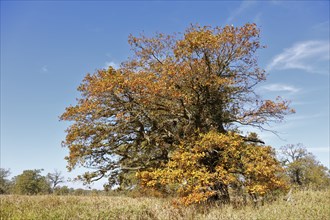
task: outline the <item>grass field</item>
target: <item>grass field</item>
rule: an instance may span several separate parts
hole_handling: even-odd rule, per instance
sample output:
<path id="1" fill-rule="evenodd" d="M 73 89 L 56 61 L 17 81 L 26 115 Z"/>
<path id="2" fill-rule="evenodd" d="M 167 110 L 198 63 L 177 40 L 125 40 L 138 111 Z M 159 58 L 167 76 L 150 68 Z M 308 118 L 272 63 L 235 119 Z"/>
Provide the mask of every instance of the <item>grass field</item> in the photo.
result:
<path id="1" fill-rule="evenodd" d="M 47 220 L 54 219 L 152 219 L 164 219 L 168 220 L 181 219 L 235 219 L 239 220 L 262 219 L 268 220 L 277 219 L 283 220 L 289 219 L 310 220 L 315 219 L 326 220 L 330 219 L 330 191 L 308 191 L 299 191 L 292 194 L 292 200 L 288 202 L 280 198 L 273 202 L 258 207 L 246 206 L 235 208 L 231 205 L 221 206 L 199 207 L 181 207 L 177 208 L 173 206 L 171 201 L 167 199 L 151 198 L 136 198 L 108 196 L 23 196 L 11 195 L 1 196 L 1 202 L 0 217 L 2 220 L 9 219 L 20 219 L 24 220 L 33 219 Z"/>

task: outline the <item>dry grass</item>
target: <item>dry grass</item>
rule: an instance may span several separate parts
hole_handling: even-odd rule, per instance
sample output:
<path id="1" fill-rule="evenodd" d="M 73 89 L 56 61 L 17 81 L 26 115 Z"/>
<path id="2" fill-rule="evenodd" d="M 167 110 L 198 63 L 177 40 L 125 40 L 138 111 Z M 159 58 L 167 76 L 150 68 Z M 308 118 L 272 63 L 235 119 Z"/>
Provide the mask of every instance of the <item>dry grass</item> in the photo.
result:
<path id="1" fill-rule="evenodd" d="M 222 206 L 198 207 L 186 207 L 174 208 L 170 200 L 155 198 L 137 198 L 106 196 L 19 196 L 12 195 L 6 196 L 0 196 L 1 200 L 0 219 L 20 219 L 24 220 L 33 219 L 101 219 L 164 219 L 168 220 L 175 219 L 235 219 L 240 220 L 249 219 L 265 219 L 269 220 L 274 219 L 292 219 L 307 220 L 316 219 L 325 220 L 330 219 L 330 195 L 329 191 L 300 191 L 293 193 L 291 202 L 286 202 L 282 198 L 275 201 L 256 208 L 252 206 L 246 206 L 235 209 L 232 205 Z"/>

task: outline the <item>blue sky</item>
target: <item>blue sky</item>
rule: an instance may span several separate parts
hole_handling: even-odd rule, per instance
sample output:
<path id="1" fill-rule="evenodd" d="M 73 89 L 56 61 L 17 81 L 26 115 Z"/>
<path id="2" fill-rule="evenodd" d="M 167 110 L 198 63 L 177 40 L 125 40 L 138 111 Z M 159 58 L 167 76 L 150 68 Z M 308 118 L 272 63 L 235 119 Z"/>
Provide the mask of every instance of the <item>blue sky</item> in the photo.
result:
<path id="1" fill-rule="evenodd" d="M 169 2 L 161 1 L 118 2 L 92 1 L 46 1 L 1 1 L 1 167 L 11 169 L 12 176 L 20 174 L 25 169 L 45 169 L 44 173 L 60 170 L 67 177 L 73 177 L 79 173 L 80 169 L 67 174 L 65 157 L 68 151 L 60 146 L 65 136 L 66 122 L 59 122 L 58 118 L 70 104 L 74 104 L 79 94 L 76 89 L 85 75 L 110 64 L 118 65 L 132 54 L 127 43 L 128 34 L 137 35 L 142 32 L 150 36 L 156 32 L 170 33 L 183 31 L 191 24 L 198 23 L 202 25 L 221 26 L 228 24 L 238 26 L 248 22 L 255 22 L 261 29 L 261 40 L 268 47 L 258 52 L 260 66 L 267 70 L 269 74 L 267 81 L 258 87 L 258 91 L 264 98 L 273 98 L 279 95 L 290 100 L 297 113 L 288 117 L 283 123 L 272 125 L 271 129 L 277 130 L 281 138 L 271 133 L 259 133 L 266 143 L 276 148 L 288 144 L 302 143 L 324 164 L 329 167 L 329 1 L 218 1 Z M 95 184 L 99 189 L 102 184 Z"/>

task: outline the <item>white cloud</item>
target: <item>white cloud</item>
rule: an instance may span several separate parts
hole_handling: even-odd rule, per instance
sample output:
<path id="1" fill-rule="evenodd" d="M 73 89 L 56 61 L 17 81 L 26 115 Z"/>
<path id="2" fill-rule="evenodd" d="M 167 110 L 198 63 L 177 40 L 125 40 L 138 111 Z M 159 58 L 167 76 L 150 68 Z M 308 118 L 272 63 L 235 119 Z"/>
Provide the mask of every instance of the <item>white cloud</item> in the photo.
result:
<path id="1" fill-rule="evenodd" d="M 230 15 L 226 22 L 227 24 L 233 21 L 234 20 L 249 8 L 254 4 L 256 3 L 255 1 L 251 1 L 245 0 L 244 2 L 243 0 L 239 7 L 234 10 Z"/>
<path id="2" fill-rule="evenodd" d="M 112 61 L 108 61 L 106 62 L 105 63 L 104 68 L 106 69 L 110 68 L 108 67 L 111 66 L 116 69 L 120 67 L 120 65 Z"/>
<path id="3" fill-rule="evenodd" d="M 272 92 L 289 92 L 294 93 L 299 91 L 300 89 L 295 87 L 295 86 L 284 84 L 267 84 L 269 85 L 265 85 L 259 88 L 262 90 Z"/>
<path id="4" fill-rule="evenodd" d="M 256 14 L 253 20 L 254 23 L 258 25 L 262 22 L 261 21 L 262 13 L 260 12 Z"/>
<path id="5" fill-rule="evenodd" d="M 276 0 L 275 0 L 271 0 L 270 3 L 276 5 L 280 5 L 284 2 Z"/>
<path id="6" fill-rule="evenodd" d="M 313 152 L 328 153 L 330 152 L 330 147 L 316 147 L 314 148 L 310 147 L 312 148 L 307 148 L 308 151 Z"/>
<path id="7" fill-rule="evenodd" d="M 310 102 L 302 101 L 292 101 L 291 104 L 293 106 L 309 105 L 311 105 L 317 103 L 315 102 L 308 101 Z"/>
<path id="8" fill-rule="evenodd" d="M 321 113 L 314 113 L 316 114 L 300 115 L 291 115 L 286 117 L 286 121 L 296 122 L 299 121 L 313 120 L 317 118 L 320 118 L 327 117 L 327 114 Z"/>
<path id="9" fill-rule="evenodd" d="M 47 65 L 45 65 L 41 67 L 40 71 L 44 73 L 48 72 L 48 70 Z"/>
<path id="10" fill-rule="evenodd" d="M 329 21 L 325 21 L 320 23 L 319 23 L 313 26 L 313 28 L 314 30 L 323 32 L 324 31 L 329 32 Z"/>
<path id="11" fill-rule="evenodd" d="M 266 70 L 269 71 L 277 69 L 279 70 L 290 69 L 298 69 L 306 71 L 306 72 L 324 74 L 328 74 L 329 70 L 329 41 L 307 41 L 301 42 L 296 44 L 291 47 L 286 49 L 281 53 L 274 57 L 271 62 L 267 65 Z"/>

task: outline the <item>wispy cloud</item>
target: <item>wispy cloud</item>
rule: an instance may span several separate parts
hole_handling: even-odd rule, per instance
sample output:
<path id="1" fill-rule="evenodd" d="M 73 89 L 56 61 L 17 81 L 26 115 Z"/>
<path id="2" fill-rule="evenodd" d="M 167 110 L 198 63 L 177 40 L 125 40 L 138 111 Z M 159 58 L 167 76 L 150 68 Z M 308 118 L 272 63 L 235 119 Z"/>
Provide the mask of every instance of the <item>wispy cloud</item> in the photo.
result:
<path id="1" fill-rule="evenodd" d="M 281 4 L 281 2 L 277 0 L 270 0 L 271 5 L 272 4 L 277 5 Z"/>
<path id="2" fill-rule="evenodd" d="M 48 68 L 47 65 L 46 65 L 42 66 L 42 67 L 40 71 L 44 73 L 48 72 Z"/>
<path id="3" fill-rule="evenodd" d="M 313 73 L 328 74 L 329 70 L 328 61 L 329 63 L 329 41 L 307 41 L 301 42 L 296 44 L 291 47 L 286 49 L 281 53 L 274 57 L 271 62 L 267 65 L 266 70 L 269 71 L 276 69 L 280 70 L 289 69 L 298 69 L 303 70 L 307 72 Z"/>
<path id="4" fill-rule="evenodd" d="M 313 101 L 315 102 L 311 101 L 306 102 L 308 101 L 292 101 L 291 104 L 292 106 L 296 106 L 309 105 L 316 105 L 314 104 L 318 102 Z"/>
<path id="5" fill-rule="evenodd" d="M 261 21 L 262 13 L 260 12 L 258 13 L 257 13 L 253 19 L 253 22 L 257 24 L 257 25 L 261 23 Z"/>
<path id="6" fill-rule="evenodd" d="M 298 121 L 315 120 L 317 118 L 323 118 L 328 116 L 327 114 L 323 113 L 314 113 L 316 114 L 300 115 L 293 115 L 287 116 L 286 121 L 296 122 Z"/>
<path id="7" fill-rule="evenodd" d="M 120 65 L 112 61 L 106 61 L 104 65 L 104 68 L 106 69 L 110 68 L 108 67 L 111 66 L 116 69 L 119 68 Z"/>
<path id="8" fill-rule="evenodd" d="M 288 92 L 295 93 L 299 91 L 300 89 L 295 87 L 295 86 L 284 84 L 270 84 L 266 85 L 262 86 L 261 85 L 260 90 L 272 92 Z"/>
<path id="9" fill-rule="evenodd" d="M 251 1 L 245 0 L 244 2 L 243 0 L 239 7 L 232 11 L 226 22 L 227 23 L 229 23 L 236 19 L 236 18 L 242 14 L 249 8 L 257 2 L 255 1 Z"/>
<path id="10" fill-rule="evenodd" d="M 325 31 L 329 32 L 329 21 L 326 21 L 319 23 L 313 26 L 313 29 L 317 31 Z"/>
<path id="11" fill-rule="evenodd" d="M 111 66 L 116 69 L 118 69 L 120 67 L 120 63 L 116 62 L 114 57 L 110 52 L 108 52 L 104 55 L 108 58 L 105 59 L 107 60 L 104 64 L 103 68 L 106 69 L 110 68 L 108 67 Z"/>
<path id="12" fill-rule="evenodd" d="M 104 31 L 104 29 L 100 27 L 92 27 L 88 29 L 90 32 L 99 33 L 103 31 Z"/>
<path id="13" fill-rule="evenodd" d="M 307 150 L 313 152 L 328 153 L 330 152 L 330 147 L 314 147 L 316 148 L 311 147 L 309 148 L 307 148 Z"/>

